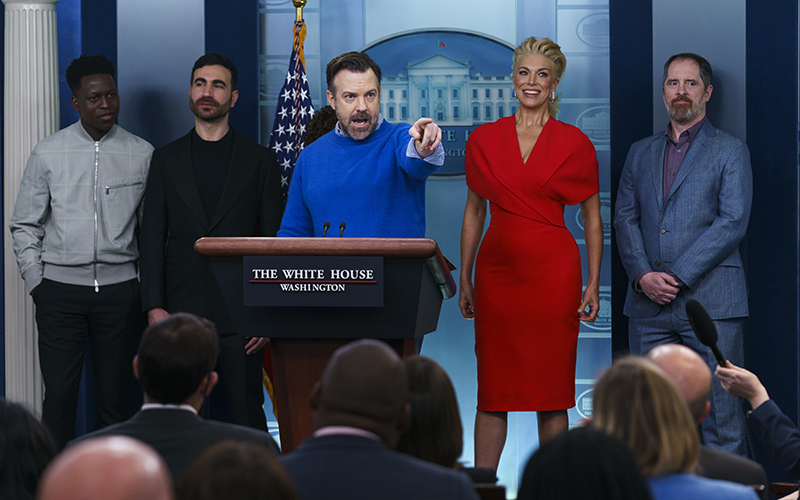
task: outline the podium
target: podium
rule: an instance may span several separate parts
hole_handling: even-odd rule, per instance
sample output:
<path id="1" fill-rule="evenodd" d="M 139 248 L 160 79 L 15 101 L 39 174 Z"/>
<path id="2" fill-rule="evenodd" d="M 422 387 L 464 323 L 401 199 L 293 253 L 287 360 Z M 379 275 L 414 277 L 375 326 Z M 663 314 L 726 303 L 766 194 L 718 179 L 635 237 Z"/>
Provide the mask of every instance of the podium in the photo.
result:
<path id="1" fill-rule="evenodd" d="M 413 239 L 381 238 L 209 238 L 200 238 L 195 244 L 195 250 L 209 260 L 239 334 L 248 337 L 269 337 L 272 353 L 274 393 L 283 452 L 290 452 L 312 432 L 311 412 L 308 402 L 313 385 L 320 379 L 329 358 L 336 349 L 355 339 L 368 338 L 379 339 L 387 343 L 403 357 L 414 355 L 415 340 L 436 329 L 442 301 L 456 295 L 456 285 L 451 273 L 452 265 L 445 259 L 434 240 L 425 238 Z M 312 302 L 308 305 L 245 305 L 246 289 L 254 280 L 248 280 L 244 266 L 248 257 L 293 257 L 295 261 L 316 267 L 316 261 L 330 257 L 376 257 L 382 260 L 383 306 L 318 306 Z"/>

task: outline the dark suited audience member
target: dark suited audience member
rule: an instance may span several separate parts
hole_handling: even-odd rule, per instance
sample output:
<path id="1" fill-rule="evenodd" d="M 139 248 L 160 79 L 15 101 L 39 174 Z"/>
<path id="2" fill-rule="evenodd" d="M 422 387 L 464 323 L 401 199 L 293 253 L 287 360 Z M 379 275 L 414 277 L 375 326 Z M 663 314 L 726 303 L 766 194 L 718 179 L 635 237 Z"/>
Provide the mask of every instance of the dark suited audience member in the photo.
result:
<path id="1" fill-rule="evenodd" d="M 231 441 L 223 441 L 212 446 L 202 453 L 187 469 L 177 489 L 177 500 L 298 500 L 292 482 L 274 454 L 257 444 Z"/>
<path id="2" fill-rule="evenodd" d="M 720 381 L 723 389 L 732 395 L 747 399 L 753 409 L 748 417 L 748 421 L 767 448 L 777 465 L 793 480 L 800 480 L 800 433 L 794 422 L 780 410 L 775 401 L 771 399 L 765 387 L 755 374 L 745 369 L 734 365 L 728 361 L 725 367 L 717 367 L 715 375 Z"/>
<path id="3" fill-rule="evenodd" d="M 329 132 L 333 131 L 338 121 L 336 114 L 331 106 L 327 105 L 315 112 L 311 120 L 306 124 L 306 134 L 304 138 L 304 146 L 307 146 Z"/>
<path id="4" fill-rule="evenodd" d="M 579 427 L 543 444 L 530 458 L 523 473 L 517 500 L 550 500 L 573 499 L 613 500 L 649 500 L 651 496 L 646 482 L 641 474 L 635 461 L 624 444 L 605 434 L 588 427 Z"/>
<path id="5" fill-rule="evenodd" d="M 47 465 L 56 454 L 55 445 L 48 431 L 41 422 L 23 407 L 0 397 L 0 499 L 26 500 L 33 499 L 40 476 Z"/>
<path id="6" fill-rule="evenodd" d="M 463 444 L 463 431 L 457 399 L 451 380 L 443 368 L 432 359 L 422 356 L 412 356 L 403 360 L 409 384 L 409 400 L 411 408 L 411 420 L 409 429 L 401 435 L 396 450 L 424 460 L 447 467 L 459 469 L 467 473 L 475 483 L 495 483 L 497 479 L 493 470 L 486 468 L 464 468 L 457 461 L 462 454 Z"/>
<path id="7" fill-rule="evenodd" d="M 133 365 L 133 370 L 143 389 L 145 402 L 140 411 L 128 420 L 86 435 L 82 439 L 103 435 L 121 434 L 136 438 L 154 447 L 166 460 L 175 482 L 179 482 L 188 465 L 207 448 L 223 440 L 232 440 L 258 443 L 273 452 L 278 452 L 277 446 L 269 433 L 248 427 L 201 419 L 198 414 L 199 409 L 218 381 L 218 375 L 213 370 L 219 354 L 219 341 L 214 325 L 207 320 L 188 313 L 177 313 L 147 327 L 143 335 Z"/>
<path id="8" fill-rule="evenodd" d="M 680 344 L 664 344 L 654 348 L 646 356 L 663 370 L 673 382 L 686 403 L 696 426 L 700 426 L 709 414 L 710 406 L 709 398 L 712 378 L 711 372 L 707 364 L 700 355 L 690 348 Z M 767 486 L 768 480 L 763 466 L 752 460 L 701 444 L 698 465 L 694 473 L 705 477 L 735 482 L 743 484 L 764 486 L 758 491 L 763 500 L 767 500 L 768 496 Z"/>
<path id="9" fill-rule="evenodd" d="M 37 500 L 172 500 L 174 496 L 173 486 L 166 466 L 163 460 L 153 448 L 143 442 L 124 436 L 107 436 L 84 441 L 67 449 L 58 455 L 44 471 L 37 494 Z"/>
<path id="10" fill-rule="evenodd" d="M 356 498 L 373 498 L 383 500 L 420 499 L 478 499 L 477 493 L 467 475 L 459 471 L 429 463 L 394 450 L 402 432 L 408 428 L 410 415 L 407 380 L 403 363 L 397 354 L 384 343 L 372 340 L 361 340 L 345 345 L 333 354 L 320 381 L 315 384 L 310 400 L 314 433 L 293 452 L 280 458 L 293 481 L 302 500 L 350 500 Z"/>
<path id="11" fill-rule="evenodd" d="M 646 477 L 653 499 L 658 500 L 757 500 L 757 494 L 750 486 L 698 476 L 692 473 L 696 469 L 699 453 L 699 436 L 687 406 L 674 384 L 663 370 L 647 359 L 638 357 L 625 357 L 617 360 L 599 379 L 594 389 L 592 425 L 594 429 L 604 432 L 626 444 L 641 472 Z"/>

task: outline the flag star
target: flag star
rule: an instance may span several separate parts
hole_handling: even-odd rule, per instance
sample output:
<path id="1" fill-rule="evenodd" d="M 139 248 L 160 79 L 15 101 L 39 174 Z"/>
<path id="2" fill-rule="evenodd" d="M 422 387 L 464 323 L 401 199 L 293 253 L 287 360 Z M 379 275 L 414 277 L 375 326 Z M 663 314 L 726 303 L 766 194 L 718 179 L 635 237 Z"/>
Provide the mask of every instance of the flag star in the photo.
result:
<path id="1" fill-rule="evenodd" d="M 287 100 L 290 98 L 291 94 L 290 90 L 287 88 L 286 87 L 282 96 L 281 95 L 282 99 Z"/>
<path id="2" fill-rule="evenodd" d="M 306 100 L 308 99 L 308 95 L 306 90 L 305 89 L 301 89 L 300 96 L 301 100 L 305 101 Z"/>
<path id="3" fill-rule="evenodd" d="M 281 187 L 287 186 L 288 184 L 288 177 L 286 176 L 281 176 Z"/>
<path id="4" fill-rule="evenodd" d="M 306 127 L 305 125 L 301 123 L 299 126 L 299 131 L 301 135 L 305 133 L 306 131 Z"/>
<path id="5" fill-rule="evenodd" d="M 296 100 L 298 94 L 296 89 L 293 89 L 291 94 L 292 98 L 292 100 Z"/>
<path id="6" fill-rule="evenodd" d="M 278 128 L 274 131 L 278 134 L 279 137 L 287 132 L 282 124 L 279 124 Z"/>
<path id="7" fill-rule="evenodd" d="M 282 163 L 281 165 L 283 169 L 291 170 L 292 167 L 291 162 L 287 157 Z"/>
<path id="8" fill-rule="evenodd" d="M 276 153 L 280 153 L 282 151 L 282 147 L 280 143 L 278 142 L 276 142 L 272 147 L 272 148 Z"/>
<path id="9" fill-rule="evenodd" d="M 313 107 L 310 107 L 309 110 L 309 118 L 313 118 L 315 111 Z"/>
<path id="10" fill-rule="evenodd" d="M 292 108 L 291 111 L 292 119 L 294 119 L 297 113 L 297 110 L 294 108 Z"/>
<path id="11" fill-rule="evenodd" d="M 304 119 L 306 116 L 307 112 L 305 107 L 301 107 L 299 111 L 299 112 L 301 119 Z M 302 130 L 301 131 L 302 133 Z"/>
<path id="12" fill-rule="evenodd" d="M 294 150 L 294 147 L 292 143 L 288 142 L 287 142 L 284 148 L 285 149 L 287 153 Z"/>
<path id="13" fill-rule="evenodd" d="M 287 71 L 286 82 L 287 83 L 291 81 L 292 79 L 292 75 L 290 71 Z"/>
<path id="14" fill-rule="evenodd" d="M 286 108 L 281 108 L 279 114 L 283 120 L 287 118 L 287 112 Z"/>
<path id="15" fill-rule="evenodd" d="M 291 135 L 295 134 L 296 130 L 296 129 L 295 125 L 289 125 L 288 133 Z"/>

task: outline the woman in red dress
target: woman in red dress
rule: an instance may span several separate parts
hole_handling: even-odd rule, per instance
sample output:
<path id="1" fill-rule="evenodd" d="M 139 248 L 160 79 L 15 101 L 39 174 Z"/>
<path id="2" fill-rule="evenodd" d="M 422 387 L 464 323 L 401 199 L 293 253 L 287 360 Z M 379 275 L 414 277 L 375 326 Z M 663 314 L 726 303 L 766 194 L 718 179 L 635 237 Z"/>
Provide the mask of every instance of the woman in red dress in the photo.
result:
<path id="1" fill-rule="evenodd" d="M 529 37 L 514 51 L 513 86 L 520 106 L 515 115 L 478 127 L 470 136 L 467 146 L 465 168 L 469 190 L 461 236 L 461 267 L 459 304 L 463 317 L 475 320 L 476 351 L 478 371 L 478 403 L 475 426 L 475 466 L 496 469 L 506 440 L 507 411 L 537 411 L 540 444 L 568 429 L 567 409 L 574 406 L 574 382 L 579 321 L 594 321 L 599 311 L 599 275 L 603 244 L 596 152 L 589 139 L 576 127 L 557 121 L 556 90 L 567 62 L 559 46 L 549 39 Z M 583 218 L 589 270 L 587 288 L 581 297 L 582 279 L 579 248 L 564 222 L 564 205 L 579 204 Z M 488 199 L 491 212 L 490 226 L 481 244 Z M 475 266 L 475 285 L 471 280 Z"/>

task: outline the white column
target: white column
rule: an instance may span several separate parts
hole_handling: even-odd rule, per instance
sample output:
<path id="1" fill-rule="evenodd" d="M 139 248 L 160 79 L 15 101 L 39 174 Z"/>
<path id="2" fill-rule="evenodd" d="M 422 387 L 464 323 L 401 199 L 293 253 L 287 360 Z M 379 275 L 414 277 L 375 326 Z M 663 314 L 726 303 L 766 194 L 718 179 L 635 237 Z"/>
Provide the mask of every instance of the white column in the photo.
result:
<path id="1" fill-rule="evenodd" d="M 3 0 L 5 7 L 4 45 L 5 49 L 4 114 L 4 219 L 5 363 L 5 390 L 6 398 L 23 404 L 40 416 L 43 390 L 38 358 L 37 337 L 32 302 L 18 271 L 7 222 L 12 213 L 25 164 L 32 149 L 38 141 L 59 130 L 58 65 L 56 11 L 57 0 Z"/>

